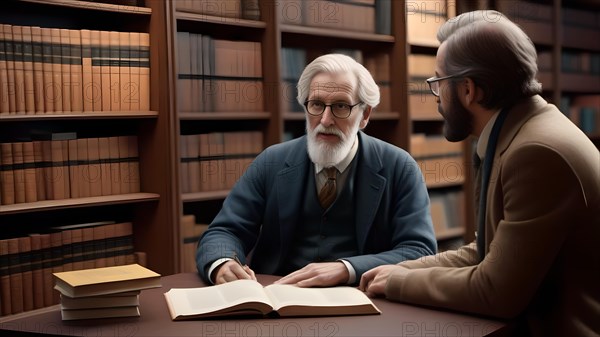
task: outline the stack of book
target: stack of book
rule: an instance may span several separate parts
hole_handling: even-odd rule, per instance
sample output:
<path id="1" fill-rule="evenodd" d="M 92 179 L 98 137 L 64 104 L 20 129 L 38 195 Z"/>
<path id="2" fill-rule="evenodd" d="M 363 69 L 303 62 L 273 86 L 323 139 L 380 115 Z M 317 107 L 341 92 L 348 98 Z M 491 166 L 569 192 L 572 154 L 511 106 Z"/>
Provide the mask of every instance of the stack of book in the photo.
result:
<path id="1" fill-rule="evenodd" d="M 135 317 L 140 316 L 139 305 L 139 294 L 141 290 L 161 286 L 160 275 L 137 264 L 54 273 L 55 285 L 54 289 L 60 291 L 61 305 L 61 314 L 63 320 L 122 317 Z"/>

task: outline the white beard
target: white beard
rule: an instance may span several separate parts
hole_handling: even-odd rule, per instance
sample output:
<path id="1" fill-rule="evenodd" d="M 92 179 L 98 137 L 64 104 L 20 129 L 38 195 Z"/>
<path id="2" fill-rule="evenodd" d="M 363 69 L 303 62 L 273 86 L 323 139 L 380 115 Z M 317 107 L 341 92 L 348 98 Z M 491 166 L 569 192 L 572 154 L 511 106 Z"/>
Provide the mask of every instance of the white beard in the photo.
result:
<path id="1" fill-rule="evenodd" d="M 307 120 L 307 144 L 308 154 L 311 161 L 324 167 L 330 167 L 339 164 L 349 153 L 356 139 L 358 130 L 359 130 L 360 118 L 357 118 L 356 122 L 352 127 L 348 135 L 345 134 L 335 126 L 327 128 L 320 124 L 311 130 Z M 336 144 L 331 144 L 319 141 L 316 136 L 320 133 L 325 133 L 337 135 L 341 140 Z"/>

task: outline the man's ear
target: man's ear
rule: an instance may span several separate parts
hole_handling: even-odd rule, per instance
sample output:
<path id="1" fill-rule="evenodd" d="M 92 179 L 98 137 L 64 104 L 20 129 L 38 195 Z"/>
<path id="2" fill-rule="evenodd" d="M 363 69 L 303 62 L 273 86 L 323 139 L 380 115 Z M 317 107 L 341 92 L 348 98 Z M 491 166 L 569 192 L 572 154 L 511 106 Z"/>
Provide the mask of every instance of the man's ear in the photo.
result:
<path id="1" fill-rule="evenodd" d="M 360 129 L 364 129 L 367 125 L 369 120 L 372 109 L 371 107 L 367 105 L 362 114 L 360 123 L 359 127 Z"/>
<path id="2" fill-rule="evenodd" d="M 465 77 L 463 81 L 459 85 L 459 96 L 464 106 L 467 107 L 471 106 L 474 104 L 478 104 L 482 97 L 483 93 L 480 88 L 476 86 L 474 82 L 471 78 Z"/>

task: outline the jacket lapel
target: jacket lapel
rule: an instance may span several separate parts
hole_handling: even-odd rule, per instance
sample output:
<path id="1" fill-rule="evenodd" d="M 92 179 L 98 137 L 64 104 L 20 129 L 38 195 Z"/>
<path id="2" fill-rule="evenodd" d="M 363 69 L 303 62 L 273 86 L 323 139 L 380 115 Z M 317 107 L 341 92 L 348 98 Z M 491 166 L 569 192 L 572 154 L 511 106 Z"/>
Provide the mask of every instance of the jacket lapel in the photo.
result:
<path id="1" fill-rule="evenodd" d="M 286 250 L 285 246 L 291 241 L 291 237 L 297 224 L 300 212 L 306 179 L 309 169 L 310 159 L 309 161 L 306 146 L 306 135 L 298 143 L 296 147 L 289 153 L 285 161 L 285 167 L 277 173 L 275 184 L 277 188 L 277 194 L 278 214 L 279 218 L 281 247 L 282 251 Z"/>
<path id="2" fill-rule="evenodd" d="M 355 179 L 356 187 L 356 218 L 355 222 L 357 238 L 359 238 L 358 247 L 361 254 L 363 252 L 368 234 L 371 228 L 384 192 L 387 181 L 386 178 L 379 174 L 382 168 L 382 162 L 379 152 L 372 142 L 370 137 L 359 131 L 360 146 L 357 154 L 359 161 Z"/>

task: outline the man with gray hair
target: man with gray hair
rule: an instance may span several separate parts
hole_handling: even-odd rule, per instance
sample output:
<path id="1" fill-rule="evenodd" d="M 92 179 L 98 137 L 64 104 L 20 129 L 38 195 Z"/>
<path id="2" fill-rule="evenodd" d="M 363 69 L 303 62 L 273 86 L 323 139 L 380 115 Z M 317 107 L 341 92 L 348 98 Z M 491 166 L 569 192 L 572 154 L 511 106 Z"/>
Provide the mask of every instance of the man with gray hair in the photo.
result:
<path id="1" fill-rule="evenodd" d="M 297 139 L 271 146 L 260 154 L 233 188 L 224 202 L 223 207 L 200 240 L 196 258 L 198 271 L 205 280 L 217 284 L 240 279 L 255 278 L 254 273 L 283 275 L 279 282 L 306 287 L 357 283 L 363 272 L 379 265 L 394 263 L 436 253 L 436 242 L 429 212 L 429 198 L 421 173 L 415 161 L 404 150 L 362 133 L 380 99 L 379 88 L 366 68 L 347 55 L 329 54 L 317 58 L 306 67 L 298 82 L 298 102 L 305 106 L 307 134 Z M 251 258 L 247 263 L 246 258 L 252 251 Z"/>
<path id="2" fill-rule="evenodd" d="M 444 24 L 437 34 L 441 43 L 437 52 L 435 76 L 427 80 L 433 95 L 438 97 L 438 110 L 445 120 L 444 133 L 449 141 L 460 141 L 471 135 L 479 138 L 474 161 L 478 172 L 475 184 L 478 213 L 478 228 L 475 242 L 457 250 L 389 266 L 380 266 L 363 274 L 359 287 L 372 296 L 383 295 L 392 300 L 504 318 L 516 318 L 516 335 L 557 336 L 600 336 L 600 250 L 598 246 L 600 235 L 600 154 L 589 138 L 555 107 L 540 96 L 541 86 L 537 79 L 536 51 L 532 42 L 518 26 L 496 11 L 476 11 L 462 14 Z"/>

